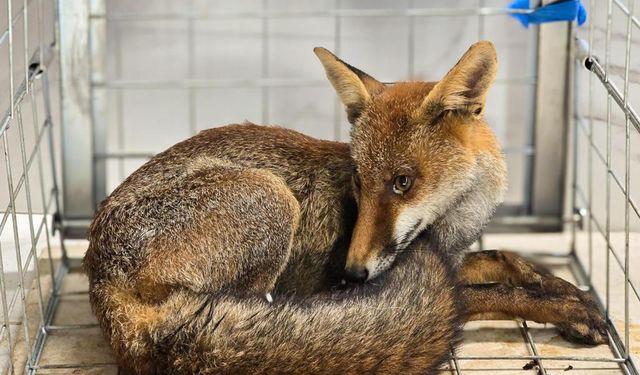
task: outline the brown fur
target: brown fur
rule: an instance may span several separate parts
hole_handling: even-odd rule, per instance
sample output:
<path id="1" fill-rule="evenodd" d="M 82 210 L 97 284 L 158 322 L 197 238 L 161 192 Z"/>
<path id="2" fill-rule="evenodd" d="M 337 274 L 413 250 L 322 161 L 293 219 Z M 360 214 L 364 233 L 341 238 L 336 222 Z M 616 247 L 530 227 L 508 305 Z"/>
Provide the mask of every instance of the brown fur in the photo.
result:
<path id="1" fill-rule="evenodd" d="M 495 139 L 481 115 L 485 92 L 495 73 L 495 52 L 488 42 L 475 45 L 440 83 L 405 82 L 385 86 L 322 49 L 315 49 L 354 124 L 351 144 L 317 140 L 290 130 L 245 124 L 207 130 L 159 154 L 135 172 L 102 203 L 90 227 L 90 246 L 83 262 L 90 281 L 91 304 L 122 368 L 135 374 L 260 373 L 434 373 L 458 341 L 461 319 L 483 316 L 522 317 L 557 323 L 575 341 L 591 338 L 598 313 L 576 288 L 534 270 L 518 257 L 490 255 L 464 257 L 463 250 L 476 239 L 505 189 L 505 166 Z M 345 266 L 385 257 L 384 270 L 372 282 L 341 289 Z M 425 206 L 424 227 L 402 240 L 393 238 L 396 222 L 406 216 L 408 209 Z M 415 173 L 414 187 L 401 197 L 389 194 L 389 182 L 399 173 Z M 575 309 L 590 319 L 586 330 L 573 319 Z M 532 312 L 530 302 L 544 303 L 543 312 Z M 268 304 L 263 294 L 271 292 L 276 300 Z M 353 176 L 360 176 L 361 186 L 354 189 Z M 496 288 L 478 284 L 496 280 Z"/>
<path id="2" fill-rule="evenodd" d="M 556 277 L 515 254 L 505 251 L 484 251 L 468 254 L 461 265 L 459 279 L 464 285 L 463 295 L 465 299 L 468 320 L 501 319 L 511 319 L 518 318 L 545 323 L 552 323 L 558 326 L 562 335 L 571 341 L 592 345 L 607 342 L 607 323 L 592 297 L 561 278 Z"/>

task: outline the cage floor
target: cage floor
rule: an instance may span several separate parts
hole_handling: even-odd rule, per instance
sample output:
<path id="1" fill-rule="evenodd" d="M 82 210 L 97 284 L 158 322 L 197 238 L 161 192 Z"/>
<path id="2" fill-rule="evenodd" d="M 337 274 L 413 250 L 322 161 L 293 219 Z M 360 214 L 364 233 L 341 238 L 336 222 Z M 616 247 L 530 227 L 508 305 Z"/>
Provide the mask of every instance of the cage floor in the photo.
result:
<path id="1" fill-rule="evenodd" d="M 456 355 L 457 360 L 451 362 L 443 368 L 441 374 L 556 374 L 560 373 L 591 374 L 618 374 L 623 373 L 617 363 L 611 361 L 615 356 L 613 350 L 606 345 L 587 347 L 571 344 L 561 338 L 552 326 L 511 321 L 484 321 L 468 323 L 464 331 L 464 340 Z M 37 374 L 117 374 L 118 370 L 113 357 L 92 314 L 87 295 L 88 284 L 85 275 L 73 269 L 65 277 L 57 308 L 52 323 L 52 327 L 45 343 Z M 545 251 L 566 249 L 570 237 L 566 234 L 520 234 L 516 235 L 487 235 L 484 240 L 485 248 L 515 249 L 519 251 Z M 637 344 L 640 339 L 640 311 L 634 304 L 630 308 L 631 314 L 630 337 L 632 354 L 635 358 L 640 350 Z M 544 262 L 554 273 L 574 282 L 574 278 L 566 259 L 557 257 L 544 257 Z M 624 303 L 612 303 L 610 308 L 612 320 L 618 326 L 624 318 Z M 71 258 L 81 258 L 86 246 L 80 243 L 68 246 Z M 622 287 L 611 288 L 611 301 L 623 300 L 624 294 Z M 541 357 L 542 370 L 532 362 L 530 357 L 537 354 Z M 630 243 L 637 248 L 631 253 L 640 254 L 640 237 Z M 596 253 L 593 264 L 604 264 Z M 602 282 L 594 271 L 594 283 Z M 622 285 L 612 279 L 612 285 Z M 486 359 L 490 357 L 499 357 L 502 359 Z M 623 326 L 619 326 L 620 332 L 624 332 Z M 584 241 L 585 237 L 579 237 L 580 241 Z"/>

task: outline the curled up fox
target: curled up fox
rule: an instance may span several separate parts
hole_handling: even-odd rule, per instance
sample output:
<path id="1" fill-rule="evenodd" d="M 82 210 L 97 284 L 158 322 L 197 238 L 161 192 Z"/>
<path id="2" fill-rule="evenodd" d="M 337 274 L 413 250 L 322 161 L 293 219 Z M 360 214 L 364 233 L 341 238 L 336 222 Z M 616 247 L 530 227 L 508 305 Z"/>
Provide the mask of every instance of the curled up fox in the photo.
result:
<path id="1" fill-rule="evenodd" d="M 595 345 L 606 341 L 606 322 L 589 295 L 507 251 L 466 252 L 490 219 L 505 190 L 506 171 L 502 153 L 483 115 L 486 94 L 496 74 L 496 51 L 489 41 L 474 43 L 452 69 L 438 82 L 401 82 L 386 84 L 347 64 L 322 47 L 314 50 L 346 110 L 352 127 L 350 143 L 319 140 L 282 128 L 243 124 L 205 130 L 155 156 L 123 182 L 99 207 L 90 229 L 90 246 L 83 262 L 90 281 L 90 296 L 93 309 L 124 373 L 141 374 L 278 373 L 287 374 L 434 374 L 459 342 L 462 323 L 476 319 L 524 319 L 554 324 L 567 340 Z"/>

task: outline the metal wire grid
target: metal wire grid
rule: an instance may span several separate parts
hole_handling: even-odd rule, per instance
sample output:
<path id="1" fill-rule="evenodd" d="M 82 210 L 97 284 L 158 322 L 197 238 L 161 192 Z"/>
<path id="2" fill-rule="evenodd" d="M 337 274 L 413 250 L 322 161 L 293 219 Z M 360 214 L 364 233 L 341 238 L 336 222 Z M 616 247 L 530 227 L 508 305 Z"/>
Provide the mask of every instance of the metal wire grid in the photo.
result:
<path id="1" fill-rule="evenodd" d="M 270 8 L 268 0 L 262 0 L 256 11 L 227 11 L 209 10 L 205 12 L 194 10 L 194 0 L 185 3 L 184 11 L 163 13 L 117 12 L 108 11 L 108 2 L 101 0 L 92 9 L 90 20 L 94 25 L 98 23 L 170 20 L 177 20 L 186 23 L 187 35 L 187 79 L 121 79 L 121 73 L 123 68 L 121 43 L 115 41 L 113 77 L 106 73 L 102 64 L 94 64 L 91 85 L 93 92 L 113 91 L 115 98 L 108 108 L 105 101 L 92 102 L 93 118 L 103 119 L 109 111 L 117 112 L 114 128 L 108 129 L 105 120 L 97 120 L 94 125 L 94 177 L 92 194 L 94 203 L 101 201 L 113 186 L 123 180 L 131 170 L 125 162 L 141 163 L 152 157 L 154 153 L 125 151 L 125 131 L 123 113 L 123 91 L 128 90 L 181 89 L 188 91 L 188 115 L 186 120 L 190 135 L 197 133 L 196 114 L 196 91 L 202 89 L 231 88 L 256 88 L 261 90 L 261 123 L 270 124 L 269 105 L 272 99 L 272 89 L 287 87 L 295 88 L 326 87 L 326 79 L 287 78 L 270 76 L 269 56 L 270 24 L 273 20 L 318 17 L 334 20 L 333 49 L 339 56 L 342 46 L 342 30 L 345 20 L 356 18 L 389 17 L 405 17 L 409 25 L 409 31 L 407 36 L 408 54 L 407 77 L 413 77 L 415 72 L 414 60 L 416 41 L 415 23 L 419 17 L 444 17 L 477 16 L 479 20 L 477 34 L 479 41 L 485 38 L 485 17 L 504 16 L 510 13 L 526 13 L 530 10 L 509 10 L 502 8 L 486 6 L 487 0 L 478 0 L 479 7 L 451 8 L 418 8 L 416 0 L 410 0 L 406 9 L 351 9 L 343 7 L 343 0 L 334 0 L 334 9 L 318 10 L 287 10 Z M 256 79 L 204 79 L 195 77 L 195 23 L 204 20 L 248 20 L 261 20 L 261 58 L 260 63 L 261 77 Z M 506 147 L 503 151 L 509 155 L 524 155 L 525 180 L 522 207 L 510 209 L 524 213 L 530 205 L 532 170 L 532 159 L 535 153 L 532 129 L 524 146 Z M 496 85 L 529 85 L 528 113 L 526 117 L 530 119 L 527 128 L 533 128 L 534 95 L 536 80 L 535 73 L 529 72 L 523 77 L 497 79 Z M 333 139 L 340 140 L 345 120 L 341 104 L 336 97 L 333 110 Z M 111 131 L 118 135 L 114 151 L 105 144 L 106 134 Z M 111 168 L 118 170 L 116 181 L 109 181 Z M 536 34 L 532 31 L 529 43 L 535 46 Z M 98 51 L 93 56 L 104 60 L 104 51 Z M 117 39 L 124 37 L 118 32 L 113 36 Z M 96 28 L 89 26 L 90 32 L 95 32 Z"/>
<path id="2" fill-rule="evenodd" d="M 59 207 L 54 150 L 54 135 L 52 118 L 48 68 L 54 58 L 52 49 L 56 43 L 49 41 L 55 30 L 44 30 L 43 18 L 47 12 L 54 13 L 42 0 L 23 0 L 18 11 L 14 8 L 16 1 L 4 1 L 7 25 L 0 35 L 0 48 L 8 50 L 7 61 L 0 63 L 8 68 L 8 105 L 0 118 L 1 159 L 4 172 L 3 179 L 7 182 L 5 194 L 8 202 L 1 212 L 0 235 L 10 236 L 11 240 L 2 242 L 0 250 L 0 300 L 2 307 L 2 326 L 0 330 L 0 344 L 8 349 L 0 358 L 0 369 L 5 373 L 35 372 L 50 326 L 65 265 L 64 261 L 59 265 L 53 262 L 52 247 L 56 246 L 52 232 L 57 227 L 52 218 Z M 29 303 L 27 293 L 31 287 L 34 282 L 37 308 L 37 314 L 28 315 Z M 14 51 L 21 49 L 24 53 L 21 64 Z M 26 353 L 26 363 L 19 359 L 18 351 Z M 14 255 L 15 259 L 9 264 L 6 259 Z M 17 280 L 12 274 L 14 268 L 17 273 Z M 43 246 L 47 252 L 39 254 Z M 23 41 L 18 46 L 19 37 Z"/>
<path id="3" fill-rule="evenodd" d="M 609 321 L 613 349 L 624 373 L 638 375 L 638 368 L 631 357 L 632 349 L 630 340 L 630 305 L 640 302 L 639 290 L 630 277 L 633 267 L 630 258 L 630 221 L 640 219 L 640 211 L 631 194 L 632 136 L 640 134 L 640 122 L 638 114 L 630 101 L 630 81 L 632 43 L 637 41 L 640 22 L 634 14 L 635 1 L 607 0 L 606 25 L 605 30 L 597 30 L 595 18 L 603 16 L 592 13 L 596 8 L 596 0 L 591 0 L 588 6 L 592 9 L 586 42 L 579 40 L 577 73 L 586 68 L 592 73 L 588 76 L 587 113 L 582 113 L 576 94 L 574 142 L 573 208 L 579 221 L 572 226 L 572 248 L 578 270 L 586 284 L 594 289 L 593 278 L 598 266 L 594 260 L 595 251 L 605 252 L 606 264 L 602 265 L 606 271 L 604 300 L 598 298 L 600 304 L 606 313 Z M 623 88 L 618 87 L 613 80 L 612 50 L 612 33 L 614 26 L 614 11 L 621 13 L 624 20 L 624 32 L 617 36 L 624 41 Z M 612 162 L 613 141 L 612 132 L 612 113 L 615 109 L 624 115 L 624 172 L 622 176 L 617 173 Z M 601 150 L 595 139 L 597 129 L 594 96 L 600 92 L 606 93 L 606 150 Z M 622 327 L 617 326 L 612 315 L 612 287 L 621 288 L 612 284 L 612 278 L 617 273 L 623 275 L 624 300 L 624 313 Z M 624 242 L 621 246 L 612 242 L 612 201 L 616 193 L 624 206 Z M 580 227 L 586 227 L 588 241 L 586 258 L 575 255 L 578 248 L 576 241 Z M 603 184 L 593 176 L 599 167 L 606 174 L 604 198 L 595 194 L 594 184 Z M 595 34 L 603 31 L 605 35 L 604 51 L 594 50 Z M 604 223 L 594 208 L 604 200 L 605 206 Z M 580 172 L 586 173 L 587 189 L 579 183 L 578 176 Z M 586 171 L 581 171 L 578 161 L 586 159 Z M 593 243 L 597 240 L 604 241 L 604 250 Z M 585 145 L 586 153 L 580 148 L 580 144 Z"/>

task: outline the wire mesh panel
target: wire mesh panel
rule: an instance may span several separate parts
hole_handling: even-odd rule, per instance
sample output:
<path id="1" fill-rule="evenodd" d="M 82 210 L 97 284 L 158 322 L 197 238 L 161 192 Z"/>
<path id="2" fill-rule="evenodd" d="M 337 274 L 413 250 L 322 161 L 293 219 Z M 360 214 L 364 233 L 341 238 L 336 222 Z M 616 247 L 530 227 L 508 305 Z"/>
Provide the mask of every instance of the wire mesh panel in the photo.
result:
<path id="1" fill-rule="evenodd" d="M 588 28 L 579 32 L 577 55 L 575 108 L 573 206 L 579 221 L 572 229 L 573 248 L 586 284 L 595 290 L 610 322 L 616 357 L 622 363 L 621 368 L 627 373 L 638 373 L 637 365 L 633 361 L 638 351 L 633 339 L 640 316 L 640 298 L 637 275 L 640 222 L 638 178 L 640 170 L 640 123 L 637 110 L 640 96 L 640 56 L 636 53 L 640 38 L 640 25 L 637 7 L 634 0 L 589 1 L 590 15 Z"/>
<path id="2" fill-rule="evenodd" d="M 510 169 L 510 190 L 500 213 L 509 216 L 537 216 L 534 200 L 548 198 L 533 190 L 535 156 L 544 154 L 545 143 L 535 145 L 534 132 L 536 93 L 537 32 L 535 28 L 527 30 L 510 18 L 502 0 L 428 1 L 424 0 L 374 1 L 337 0 L 322 2 L 305 2 L 285 0 L 243 1 L 209 1 L 193 0 L 182 2 L 157 0 L 144 2 L 94 0 L 88 3 L 88 55 L 91 59 L 87 88 L 92 96 L 79 106 L 90 105 L 91 111 L 87 118 L 93 125 L 84 137 L 75 128 L 67 145 L 82 143 L 65 157 L 65 163 L 74 174 L 64 175 L 65 186 L 69 186 L 69 205 L 65 205 L 65 219 L 85 229 L 95 206 L 130 173 L 156 153 L 202 129 L 246 121 L 284 126 L 324 139 L 348 140 L 349 127 L 344 112 L 312 52 L 314 45 L 324 46 L 383 81 L 410 79 L 438 80 L 471 44 L 480 39 L 490 39 L 496 44 L 501 59 L 498 78 L 490 94 L 487 115 L 504 148 Z M 559 229 L 561 204 L 556 211 L 552 227 Z M 75 85 L 84 72 L 73 74 Z M 562 166 L 557 164 L 558 175 L 562 174 Z M 529 225 L 543 222 L 530 219 Z"/>
<path id="3" fill-rule="evenodd" d="M 50 75 L 50 68 L 54 66 L 55 24 L 55 10 L 52 3 L 39 0 L 23 1 L 9 0 L 1 3 L 0 19 L 0 178 L 3 182 L 0 186 L 0 319 L 3 323 L 0 329 L 0 368 L 3 373 L 19 373 L 35 371 L 46 336 L 47 336 L 62 272 L 59 259 L 64 258 L 58 240 L 52 233 L 57 228 L 52 219 L 58 208 L 58 195 L 54 148 L 54 120 L 50 84 L 50 78 L 57 79 L 57 74 Z"/>

